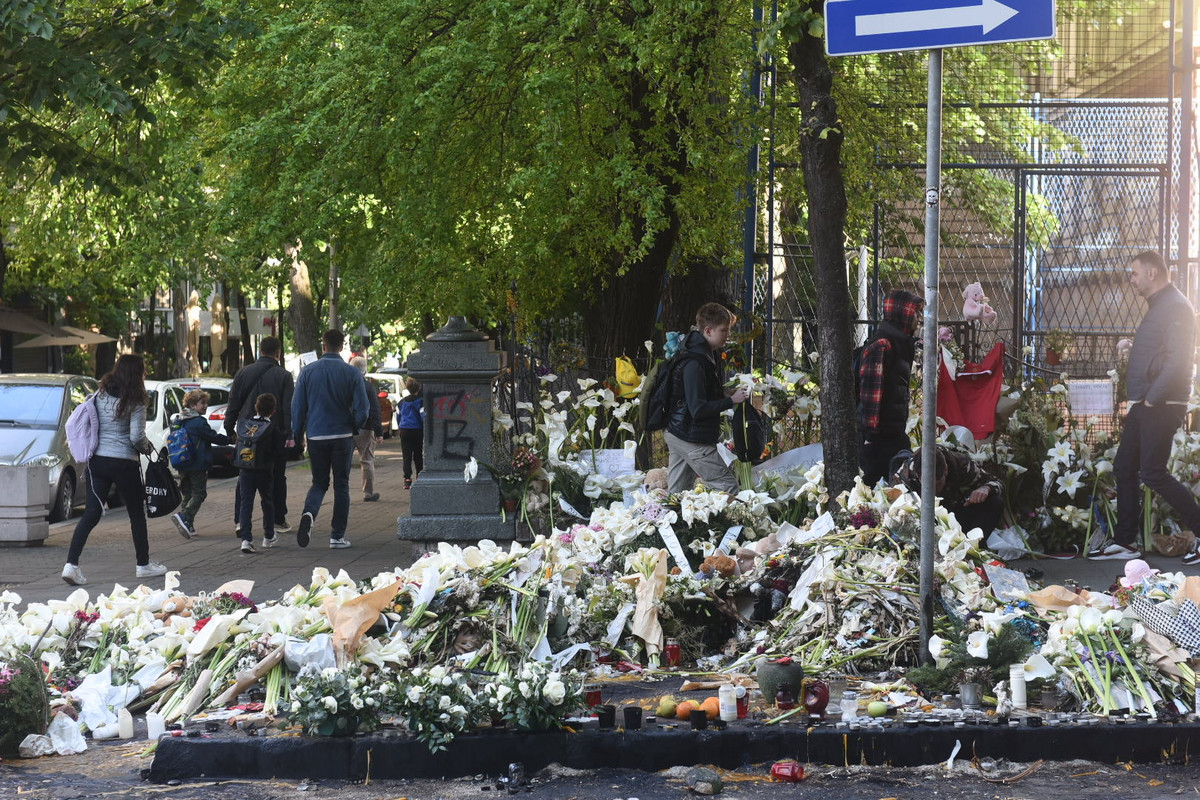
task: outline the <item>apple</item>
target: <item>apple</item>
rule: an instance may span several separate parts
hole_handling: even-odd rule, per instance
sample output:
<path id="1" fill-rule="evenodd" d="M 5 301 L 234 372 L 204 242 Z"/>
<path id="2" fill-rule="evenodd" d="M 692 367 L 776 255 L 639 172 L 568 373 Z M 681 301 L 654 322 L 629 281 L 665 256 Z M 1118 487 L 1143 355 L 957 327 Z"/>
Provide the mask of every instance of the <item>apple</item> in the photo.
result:
<path id="1" fill-rule="evenodd" d="M 867 712 L 870 717 L 875 718 L 886 716 L 889 706 L 886 702 L 878 701 L 872 701 L 867 706 Z"/>

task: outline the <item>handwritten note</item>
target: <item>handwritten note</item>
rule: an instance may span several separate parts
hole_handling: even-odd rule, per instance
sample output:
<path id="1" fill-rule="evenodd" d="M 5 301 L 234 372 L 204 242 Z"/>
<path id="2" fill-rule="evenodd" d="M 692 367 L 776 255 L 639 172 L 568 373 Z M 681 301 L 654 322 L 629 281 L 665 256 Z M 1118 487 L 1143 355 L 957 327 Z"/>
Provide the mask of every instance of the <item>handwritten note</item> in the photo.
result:
<path id="1" fill-rule="evenodd" d="M 1113 390 L 1112 382 L 1106 378 L 1095 380 L 1072 380 L 1067 383 L 1069 400 L 1073 414 L 1077 416 L 1102 415 L 1110 415 L 1114 413 Z"/>
<path id="2" fill-rule="evenodd" d="M 598 450 L 584 451 L 580 456 L 580 464 L 589 471 L 607 477 L 616 477 L 633 473 L 635 469 L 634 453 L 632 449 L 596 449 Z"/>

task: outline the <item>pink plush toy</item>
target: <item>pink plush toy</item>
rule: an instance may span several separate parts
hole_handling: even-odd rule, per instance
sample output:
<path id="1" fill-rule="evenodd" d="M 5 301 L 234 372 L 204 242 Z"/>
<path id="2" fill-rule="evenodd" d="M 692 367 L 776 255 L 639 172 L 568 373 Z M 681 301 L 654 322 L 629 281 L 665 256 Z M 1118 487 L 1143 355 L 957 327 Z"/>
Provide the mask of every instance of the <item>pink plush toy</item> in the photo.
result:
<path id="1" fill-rule="evenodd" d="M 997 318 L 997 314 L 990 305 L 980 283 L 975 282 L 968 285 L 963 292 L 964 301 L 963 306 L 963 318 L 968 321 L 976 320 L 988 325 L 992 324 Z"/>

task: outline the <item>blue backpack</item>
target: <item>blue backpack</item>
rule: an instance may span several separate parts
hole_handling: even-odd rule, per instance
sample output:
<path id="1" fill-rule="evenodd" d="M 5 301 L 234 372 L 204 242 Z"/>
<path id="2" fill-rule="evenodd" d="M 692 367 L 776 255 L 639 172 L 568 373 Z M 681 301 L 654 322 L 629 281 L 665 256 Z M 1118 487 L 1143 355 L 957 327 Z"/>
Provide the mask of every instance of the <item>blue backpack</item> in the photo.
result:
<path id="1" fill-rule="evenodd" d="M 194 441 L 182 424 L 172 423 L 170 433 L 167 440 L 168 459 L 171 466 L 177 469 L 186 469 L 194 463 L 196 456 L 196 446 Z"/>

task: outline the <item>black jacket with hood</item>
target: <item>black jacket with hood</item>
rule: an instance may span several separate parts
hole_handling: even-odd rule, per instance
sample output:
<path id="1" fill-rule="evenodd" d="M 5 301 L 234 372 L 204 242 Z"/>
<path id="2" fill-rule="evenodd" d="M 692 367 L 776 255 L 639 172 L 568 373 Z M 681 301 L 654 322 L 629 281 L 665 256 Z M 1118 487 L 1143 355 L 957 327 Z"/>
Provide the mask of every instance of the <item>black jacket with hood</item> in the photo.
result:
<path id="1" fill-rule="evenodd" d="M 716 356 L 701 331 L 691 330 L 681 346 L 688 354 L 673 371 L 671 393 L 672 410 L 667 423 L 667 430 L 679 439 L 696 444 L 716 444 L 720 437 L 720 414 L 734 405 L 724 392 L 723 369 L 716 360 Z"/>

